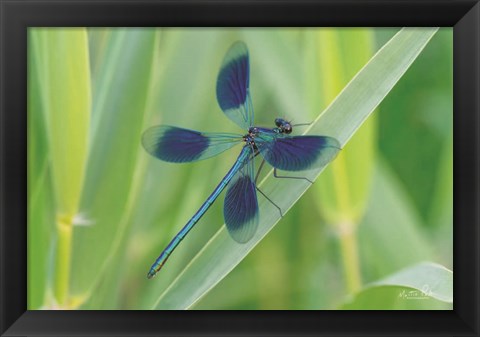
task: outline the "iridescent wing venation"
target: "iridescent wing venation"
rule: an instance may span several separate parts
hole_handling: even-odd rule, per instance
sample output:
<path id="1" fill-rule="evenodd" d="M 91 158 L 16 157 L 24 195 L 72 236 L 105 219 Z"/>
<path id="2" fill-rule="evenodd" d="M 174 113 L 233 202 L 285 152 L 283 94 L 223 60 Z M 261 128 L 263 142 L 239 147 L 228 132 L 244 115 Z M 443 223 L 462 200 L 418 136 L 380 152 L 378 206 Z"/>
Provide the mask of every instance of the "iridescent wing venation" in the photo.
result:
<path id="1" fill-rule="evenodd" d="M 224 57 L 217 79 L 216 89 L 217 99 L 219 105 L 226 115 L 229 118 L 242 128 L 247 129 L 252 126 L 253 120 L 253 111 L 249 89 L 249 56 L 247 47 L 243 42 L 239 41 L 231 46 Z"/>
<path id="2" fill-rule="evenodd" d="M 145 131 L 142 136 L 142 145 L 149 154 L 159 159 L 167 162 L 178 163 L 192 162 L 212 157 L 217 155 L 225 151 L 242 142 L 242 136 L 228 133 L 207 133 L 165 125 L 159 125 L 150 128 Z"/>
<path id="3" fill-rule="evenodd" d="M 235 175 L 230 182 L 228 186 L 224 202 L 224 218 L 227 229 L 230 235 L 236 242 L 245 243 L 249 241 L 254 235 L 258 227 L 259 221 L 259 213 L 255 182 L 254 181 L 255 172 L 254 161 L 254 152 L 252 148 L 251 154 L 246 160 L 244 165 Z"/>
<path id="4" fill-rule="evenodd" d="M 260 133 L 255 140 L 260 153 L 267 162 L 272 166 L 278 169 L 288 171 L 299 171 L 320 168 L 324 166 L 334 159 L 341 148 L 340 143 L 334 137 L 309 135 L 301 136 L 292 136 L 281 134 L 277 134 L 273 133 Z"/>

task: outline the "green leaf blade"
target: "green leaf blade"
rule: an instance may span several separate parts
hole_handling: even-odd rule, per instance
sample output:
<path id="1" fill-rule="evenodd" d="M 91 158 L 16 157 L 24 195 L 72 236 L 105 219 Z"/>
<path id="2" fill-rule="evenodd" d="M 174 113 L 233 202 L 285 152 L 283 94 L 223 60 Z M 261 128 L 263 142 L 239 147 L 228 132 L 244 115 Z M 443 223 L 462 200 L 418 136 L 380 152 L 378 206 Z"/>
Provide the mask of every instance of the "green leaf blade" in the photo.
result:
<path id="1" fill-rule="evenodd" d="M 35 29 L 32 34 L 36 53 L 35 57 L 38 58 L 39 83 L 42 93 L 43 109 L 51 159 L 51 167 L 56 200 L 57 213 L 61 216 L 72 217 L 76 214 L 83 185 L 85 167 L 88 154 L 88 139 L 90 119 L 91 98 L 90 75 L 88 49 L 86 30 L 81 28 L 74 28 L 70 29 Z"/>
<path id="2" fill-rule="evenodd" d="M 55 261 L 54 291 L 56 303 L 66 305 L 68 298 L 70 275 L 71 244 L 74 218 L 77 215 L 82 191 L 89 148 L 88 139 L 90 122 L 91 96 L 89 54 L 86 29 L 82 28 L 60 29 L 36 28 L 31 31 L 32 56 L 34 73 L 32 77 L 37 79 L 39 98 L 41 102 L 48 148 L 50 159 L 49 167 L 51 174 L 55 204 L 55 221 L 57 233 Z"/>
<path id="3" fill-rule="evenodd" d="M 429 262 L 423 262 L 409 268 L 406 268 L 398 272 L 379 281 L 372 283 L 371 286 L 401 286 L 419 290 L 426 294 L 426 295 L 444 302 L 453 303 L 453 272 L 438 264 Z"/>
<path id="4" fill-rule="evenodd" d="M 446 306 L 435 302 L 442 302 L 448 304 L 453 303 L 453 273 L 449 270 L 441 265 L 430 262 L 423 262 L 401 270 L 378 281 L 371 283 L 367 286 L 348 302 L 341 307 L 346 310 L 367 309 L 383 310 L 392 309 L 430 309 L 435 307 L 444 309 Z M 423 302 L 431 301 L 428 306 L 422 306 Z"/>
<path id="5" fill-rule="evenodd" d="M 375 114 L 365 122 L 339 154 L 337 158 L 325 171 L 313 187 L 319 198 L 319 202 L 322 206 L 322 213 L 328 224 L 335 226 L 345 224 L 354 228 L 363 215 L 368 198 L 375 159 L 377 124 Z M 331 52 L 327 53 L 318 52 L 321 65 L 322 72 L 316 75 L 322 82 L 322 95 L 327 102 L 332 101 L 347 83 L 370 58 L 373 54 L 373 32 L 366 29 L 355 29 L 351 30 L 323 30 L 318 34 L 319 45 L 323 46 L 323 40 L 327 41 L 326 49 Z M 330 69 L 331 73 L 327 75 L 323 72 L 323 69 Z M 335 83 L 330 83 L 332 78 L 336 78 Z M 353 53 L 356 57 L 349 57 Z"/>
<path id="6" fill-rule="evenodd" d="M 133 201 L 129 194 L 135 193 L 135 185 L 134 181 L 138 156 L 141 150 L 139 141 L 148 109 L 147 106 L 153 73 L 154 53 L 156 34 L 154 29 L 118 28 L 109 31 L 109 37 L 105 42 L 105 50 L 96 60 L 96 72 L 92 84 L 96 88 L 93 103 L 90 140 L 92 145 L 90 152 L 89 160 L 81 206 L 89 225 L 75 227 L 72 263 L 75 267 L 72 271 L 72 292 L 75 296 L 87 299 L 105 275 L 105 268 L 109 266 L 111 254 L 116 253 L 118 246 L 131 224 L 129 220 Z M 96 248 L 91 250 L 93 244 Z"/>

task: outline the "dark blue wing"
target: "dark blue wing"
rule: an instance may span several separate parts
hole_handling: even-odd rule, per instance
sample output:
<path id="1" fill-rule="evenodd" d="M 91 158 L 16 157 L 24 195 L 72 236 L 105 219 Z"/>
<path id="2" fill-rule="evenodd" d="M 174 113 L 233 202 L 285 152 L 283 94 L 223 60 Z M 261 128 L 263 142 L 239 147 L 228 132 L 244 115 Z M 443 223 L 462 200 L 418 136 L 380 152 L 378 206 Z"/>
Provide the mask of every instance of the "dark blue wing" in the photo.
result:
<path id="1" fill-rule="evenodd" d="M 157 158 L 167 162 L 180 163 L 197 161 L 214 156 L 238 144 L 243 140 L 241 135 L 214 133 L 206 133 L 170 126 L 160 125 L 149 128 L 142 134 L 142 145 L 148 153 Z"/>
<path id="2" fill-rule="evenodd" d="M 260 134 L 255 140 L 261 154 L 269 164 L 278 169 L 289 171 L 299 171 L 313 169 L 322 167 L 334 159 L 341 148 L 339 142 L 334 138 L 326 136 L 290 136 L 279 134 L 274 136 L 270 134 L 266 135 Z"/>
<path id="3" fill-rule="evenodd" d="M 251 155 L 247 157 L 245 165 L 237 173 L 230 182 L 226 194 L 224 204 L 224 217 L 226 226 L 231 237 L 236 241 L 240 243 L 246 243 L 253 237 L 258 227 L 259 217 L 258 203 L 257 199 L 256 188 L 254 181 L 254 170 L 253 149 Z"/>
<path id="4" fill-rule="evenodd" d="M 224 58 L 217 79 L 216 92 L 219 105 L 226 115 L 233 121 L 242 128 L 247 129 L 252 125 L 253 119 L 253 110 L 249 93 L 249 58 L 247 46 L 242 42 L 238 41 L 231 46 Z"/>

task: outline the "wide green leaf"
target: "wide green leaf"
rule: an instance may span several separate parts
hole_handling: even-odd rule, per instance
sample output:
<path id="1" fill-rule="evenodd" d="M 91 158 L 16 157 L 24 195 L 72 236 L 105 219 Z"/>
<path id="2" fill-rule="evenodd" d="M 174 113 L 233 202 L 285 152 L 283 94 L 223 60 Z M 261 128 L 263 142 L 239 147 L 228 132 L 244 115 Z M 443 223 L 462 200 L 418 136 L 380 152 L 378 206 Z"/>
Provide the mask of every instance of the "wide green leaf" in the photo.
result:
<path id="1" fill-rule="evenodd" d="M 41 92 L 46 131 L 50 153 L 57 212 L 60 217 L 72 217 L 76 214 L 81 194 L 88 151 L 88 138 L 90 118 L 91 92 L 87 36 L 85 29 L 71 29 L 67 30 L 47 29 L 34 29 L 31 35 L 34 46 L 39 85 Z"/>
<path id="2" fill-rule="evenodd" d="M 116 253 L 120 243 L 130 224 L 127 220 L 132 206 L 130 195 L 135 193 L 135 184 L 134 180 L 138 154 L 140 150 L 139 141 L 144 124 L 153 73 L 154 51 L 156 34 L 154 29 L 123 29 L 119 28 L 108 31 L 109 37 L 100 56 L 94 59 L 92 82 L 94 88 L 92 118 L 90 129 L 90 154 L 81 206 L 81 212 L 86 225 L 74 227 L 73 247 L 72 293 L 77 297 L 87 298 L 104 275 L 105 269 L 111 262 L 110 257 Z M 101 28 L 88 31 L 92 35 L 104 34 Z"/>
<path id="3" fill-rule="evenodd" d="M 394 285 L 412 288 L 423 292 L 427 296 L 429 296 L 444 302 L 451 303 L 453 302 L 453 272 L 444 267 L 434 263 L 425 262 L 402 270 L 392 275 L 371 284 L 371 286 L 387 286 Z"/>
<path id="4" fill-rule="evenodd" d="M 423 262 L 401 270 L 378 281 L 370 283 L 350 300 L 342 306 L 342 309 L 352 310 L 357 309 L 375 309 L 379 310 L 396 309 L 422 309 L 425 302 L 430 301 L 430 305 L 425 307 L 431 309 L 433 304 L 437 308 L 446 308 L 446 306 L 435 303 L 432 299 L 442 302 L 449 303 L 453 303 L 453 273 L 446 268 L 438 264 L 430 262 Z"/>
<path id="5" fill-rule="evenodd" d="M 31 79 L 37 78 L 36 87 L 32 90 L 38 90 L 44 119 L 44 125 L 50 159 L 49 167 L 51 174 L 55 204 L 55 218 L 57 233 L 55 264 L 54 291 L 56 302 L 65 306 L 68 296 L 70 278 L 71 246 L 74 219 L 77 215 L 82 191 L 88 154 L 88 138 L 90 122 L 91 94 L 89 60 L 87 34 L 85 28 L 76 28 L 61 30 L 57 29 L 40 28 L 32 30 L 30 37 L 33 50 L 33 58 L 34 75 Z M 31 113 L 35 113 L 35 107 L 31 106 Z"/>
<path id="6" fill-rule="evenodd" d="M 368 63 L 343 90 L 332 104 L 325 110 L 308 130 L 308 134 L 322 134 L 335 137 L 344 145 L 393 87 L 405 72 L 422 50 L 436 31 L 434 28 L 407 28 L 402 30 L 389 41 Z M 273 227 L 281 219 L 277 209 L 264 200 L 260 199 L 260 225 L 258 231 L 252 240 L 246 244 L 238 244 L 229 237 L 224 227 L 219 230 L 161 296 L 154 302 L 153 307 L 160 309 L 182 309 L 189 308 L 214 286 L 244 258 Z M 295 203 L 308 188 L 310 184 L 291 180 L 279 184 L 270 173 L 259 185 L 267 195 L 279 195 L 283 197 L 275 202 L 286 212 Z M 310 176 L 313 180 L 322 170 L 310 171 Z"/>

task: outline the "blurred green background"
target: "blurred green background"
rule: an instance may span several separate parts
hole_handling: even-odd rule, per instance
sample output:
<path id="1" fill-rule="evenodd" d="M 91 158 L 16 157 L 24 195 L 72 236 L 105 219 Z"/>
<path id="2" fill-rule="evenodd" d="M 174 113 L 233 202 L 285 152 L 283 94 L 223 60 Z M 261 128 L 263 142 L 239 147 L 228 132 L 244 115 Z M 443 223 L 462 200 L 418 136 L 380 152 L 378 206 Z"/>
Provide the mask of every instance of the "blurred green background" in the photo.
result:
<path id="1" fill-rule="evenodd" d="M 152 309 L 161 294 L 223 224 L 223 197 L 218 200 L 190 233 L 154 280 L 145 279 L 149 266 L 210 193 L 237 158 L 239 147 L 212 159 L 184 165 L 164 163 L 147 155 L 140 145 L 141 132 L 151 125 L 164 124 L 210 132 L 244 132 L 223 115 L 215 99 L 216 76 L 225 52 L 235 40 L 244 40 L 250 50 L 251 90 L 257 125 L 273 126 L 274 117 L 286 117 L 298 123 L 313 121 L 363 66 L 400 29 L 119 29 L 57 29 L 33 28 L 29 30 L 28 175 L 29 210 L 28 239 L 28 309 Z M 434 299 L 408 300 L 418 294 L 408 287 L 371 285 L 426 260 L 452 269 L 453 206 L 452 145 L 452 29 L 441 28 L 399 82 L 326 171 L 265 238 L 233 271 L 191 308 L 202 309 L 452 309 L 451 300 Z"/>

